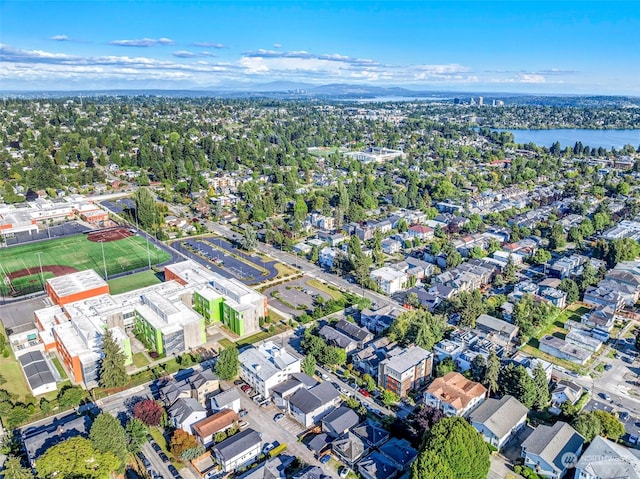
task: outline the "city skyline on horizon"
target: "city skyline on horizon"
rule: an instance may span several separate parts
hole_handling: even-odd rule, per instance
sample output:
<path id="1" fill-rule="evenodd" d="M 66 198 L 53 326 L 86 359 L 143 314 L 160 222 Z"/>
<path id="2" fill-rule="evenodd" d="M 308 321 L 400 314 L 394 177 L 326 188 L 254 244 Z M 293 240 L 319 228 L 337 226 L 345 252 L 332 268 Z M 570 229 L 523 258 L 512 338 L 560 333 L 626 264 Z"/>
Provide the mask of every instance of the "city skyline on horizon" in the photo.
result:
<path id="1" fill-rule="evenodd" d="M 333 83 L 405 88 L 413 91 L 561 94 L 640 95 L 639 68 L 634 62 L 634 33 L 640 25 L 635 2 L 376 2 L 277 2 L 271 5 L 250 1 L 169 2 L 164 1 L 106 2 L 101 1 L 27 2 L 0 0 L 2 35 L 0 41 L 0 89 L 16 91 L 43 90 L 135 90 L 244 89 L 273 82 L 287 82 L 322 85 Z"/>

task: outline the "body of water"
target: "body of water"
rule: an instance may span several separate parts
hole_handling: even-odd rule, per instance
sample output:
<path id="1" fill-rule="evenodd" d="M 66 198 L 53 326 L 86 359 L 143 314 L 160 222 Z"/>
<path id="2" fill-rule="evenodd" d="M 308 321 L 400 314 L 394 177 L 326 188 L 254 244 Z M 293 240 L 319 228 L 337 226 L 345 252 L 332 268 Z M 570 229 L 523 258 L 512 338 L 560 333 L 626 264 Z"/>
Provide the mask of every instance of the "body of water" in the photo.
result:
<path id="1" fill-rule="evenodd" d="M 514 133 L 515 143 L 526 144 L 531 142 L 539 146 L 544 146 L 549 147 L 558 140 L 562 148 L 567 146 L 573 147 L 576 142 L 581 142 L 583 146 L 611 149 L 613 146 L 617 149 L 622 149 L 625 145 L 629 144 L 636 148 L 640 147 L 640 129 L 608 130 L 578 129 L 559 129 L 537 130 L 513 129 L 495 129 L 495 131 L 506 131 Z"/>

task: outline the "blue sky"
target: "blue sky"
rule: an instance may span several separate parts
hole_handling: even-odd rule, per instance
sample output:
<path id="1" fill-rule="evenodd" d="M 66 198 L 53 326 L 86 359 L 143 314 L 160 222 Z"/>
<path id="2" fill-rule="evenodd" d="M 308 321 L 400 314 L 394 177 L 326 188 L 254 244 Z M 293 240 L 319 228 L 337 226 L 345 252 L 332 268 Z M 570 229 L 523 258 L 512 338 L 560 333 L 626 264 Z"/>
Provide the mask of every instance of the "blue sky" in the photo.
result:
<path id="1" fill-rule="evenodd" d="M 442 91 L 568 93 L 640 95 L 639 61 L 640 3 L 634 1 L 612 2 L 580 1 L 495 2 L 365 1 L 338 2 L 232 1 L 49 1 L 37 2 L 0 0 L 0 90 L 50 89 L 55 90 L 125 88 L 236 88 L 282 80 L 317 84 L 342 83 L 400 86 L 412 89 Z"/>

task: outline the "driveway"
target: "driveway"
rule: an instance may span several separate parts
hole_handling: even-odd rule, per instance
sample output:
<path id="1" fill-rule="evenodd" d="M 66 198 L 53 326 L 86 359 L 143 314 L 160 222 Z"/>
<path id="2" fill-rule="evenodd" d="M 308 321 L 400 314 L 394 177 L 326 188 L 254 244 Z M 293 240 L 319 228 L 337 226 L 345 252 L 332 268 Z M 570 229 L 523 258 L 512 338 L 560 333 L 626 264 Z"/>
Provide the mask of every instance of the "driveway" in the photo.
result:
<path id="1" fill-rule="evenodd" d="M 249 412 L 243 419 L 249 423 L 250 427 L 262 433 L 262 437 L 263 443 L 278 441 L 280 444 L 287 443 L 287 453 L 301 458 L 307 464 L 320 466 L 326 474 L 333 478 L 337 478 L 337 471 L 332 468 L 330 464 L 320 464 L 311 451 L 298 441 L 298 435 L 305 429 L 288 417 L 276 423 L 273 419 L 281 410 L 271 403 L 267 408 L 261 408 L 256 404 L 244 393 L 240 391 L 241 399 L 241 407 L 245 409 Z M 226 387 L 237 387 L 230 383 L 226 383 Z"/>
<path id="2" fill-rule="evenodd" d="M 521 457 L 521 444 L 535 429 L 527 424 L 523 429 L 506 444 L 502 451 L 502 455 L 508 460 L 512 463 L 516 463 Z"/>

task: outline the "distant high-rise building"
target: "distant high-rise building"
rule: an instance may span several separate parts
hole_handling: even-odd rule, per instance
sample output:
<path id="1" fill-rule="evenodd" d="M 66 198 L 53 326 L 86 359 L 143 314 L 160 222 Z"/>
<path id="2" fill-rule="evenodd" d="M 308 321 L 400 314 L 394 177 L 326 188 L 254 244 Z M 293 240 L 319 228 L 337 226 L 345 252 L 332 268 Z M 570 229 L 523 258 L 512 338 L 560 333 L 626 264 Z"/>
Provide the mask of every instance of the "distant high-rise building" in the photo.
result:
<path id="1" fill-rule="evenodd" d="M 483 105 L 483 98 L 484 97 L 480 96 L 478 98 L 478 106 L 482 107 Z"/>
<path id="2" fill-rule="evenodd" d="M 458 98 L 454 98 L 454 105 L 459 105 L 461 102 L 462 101 Z"/>

